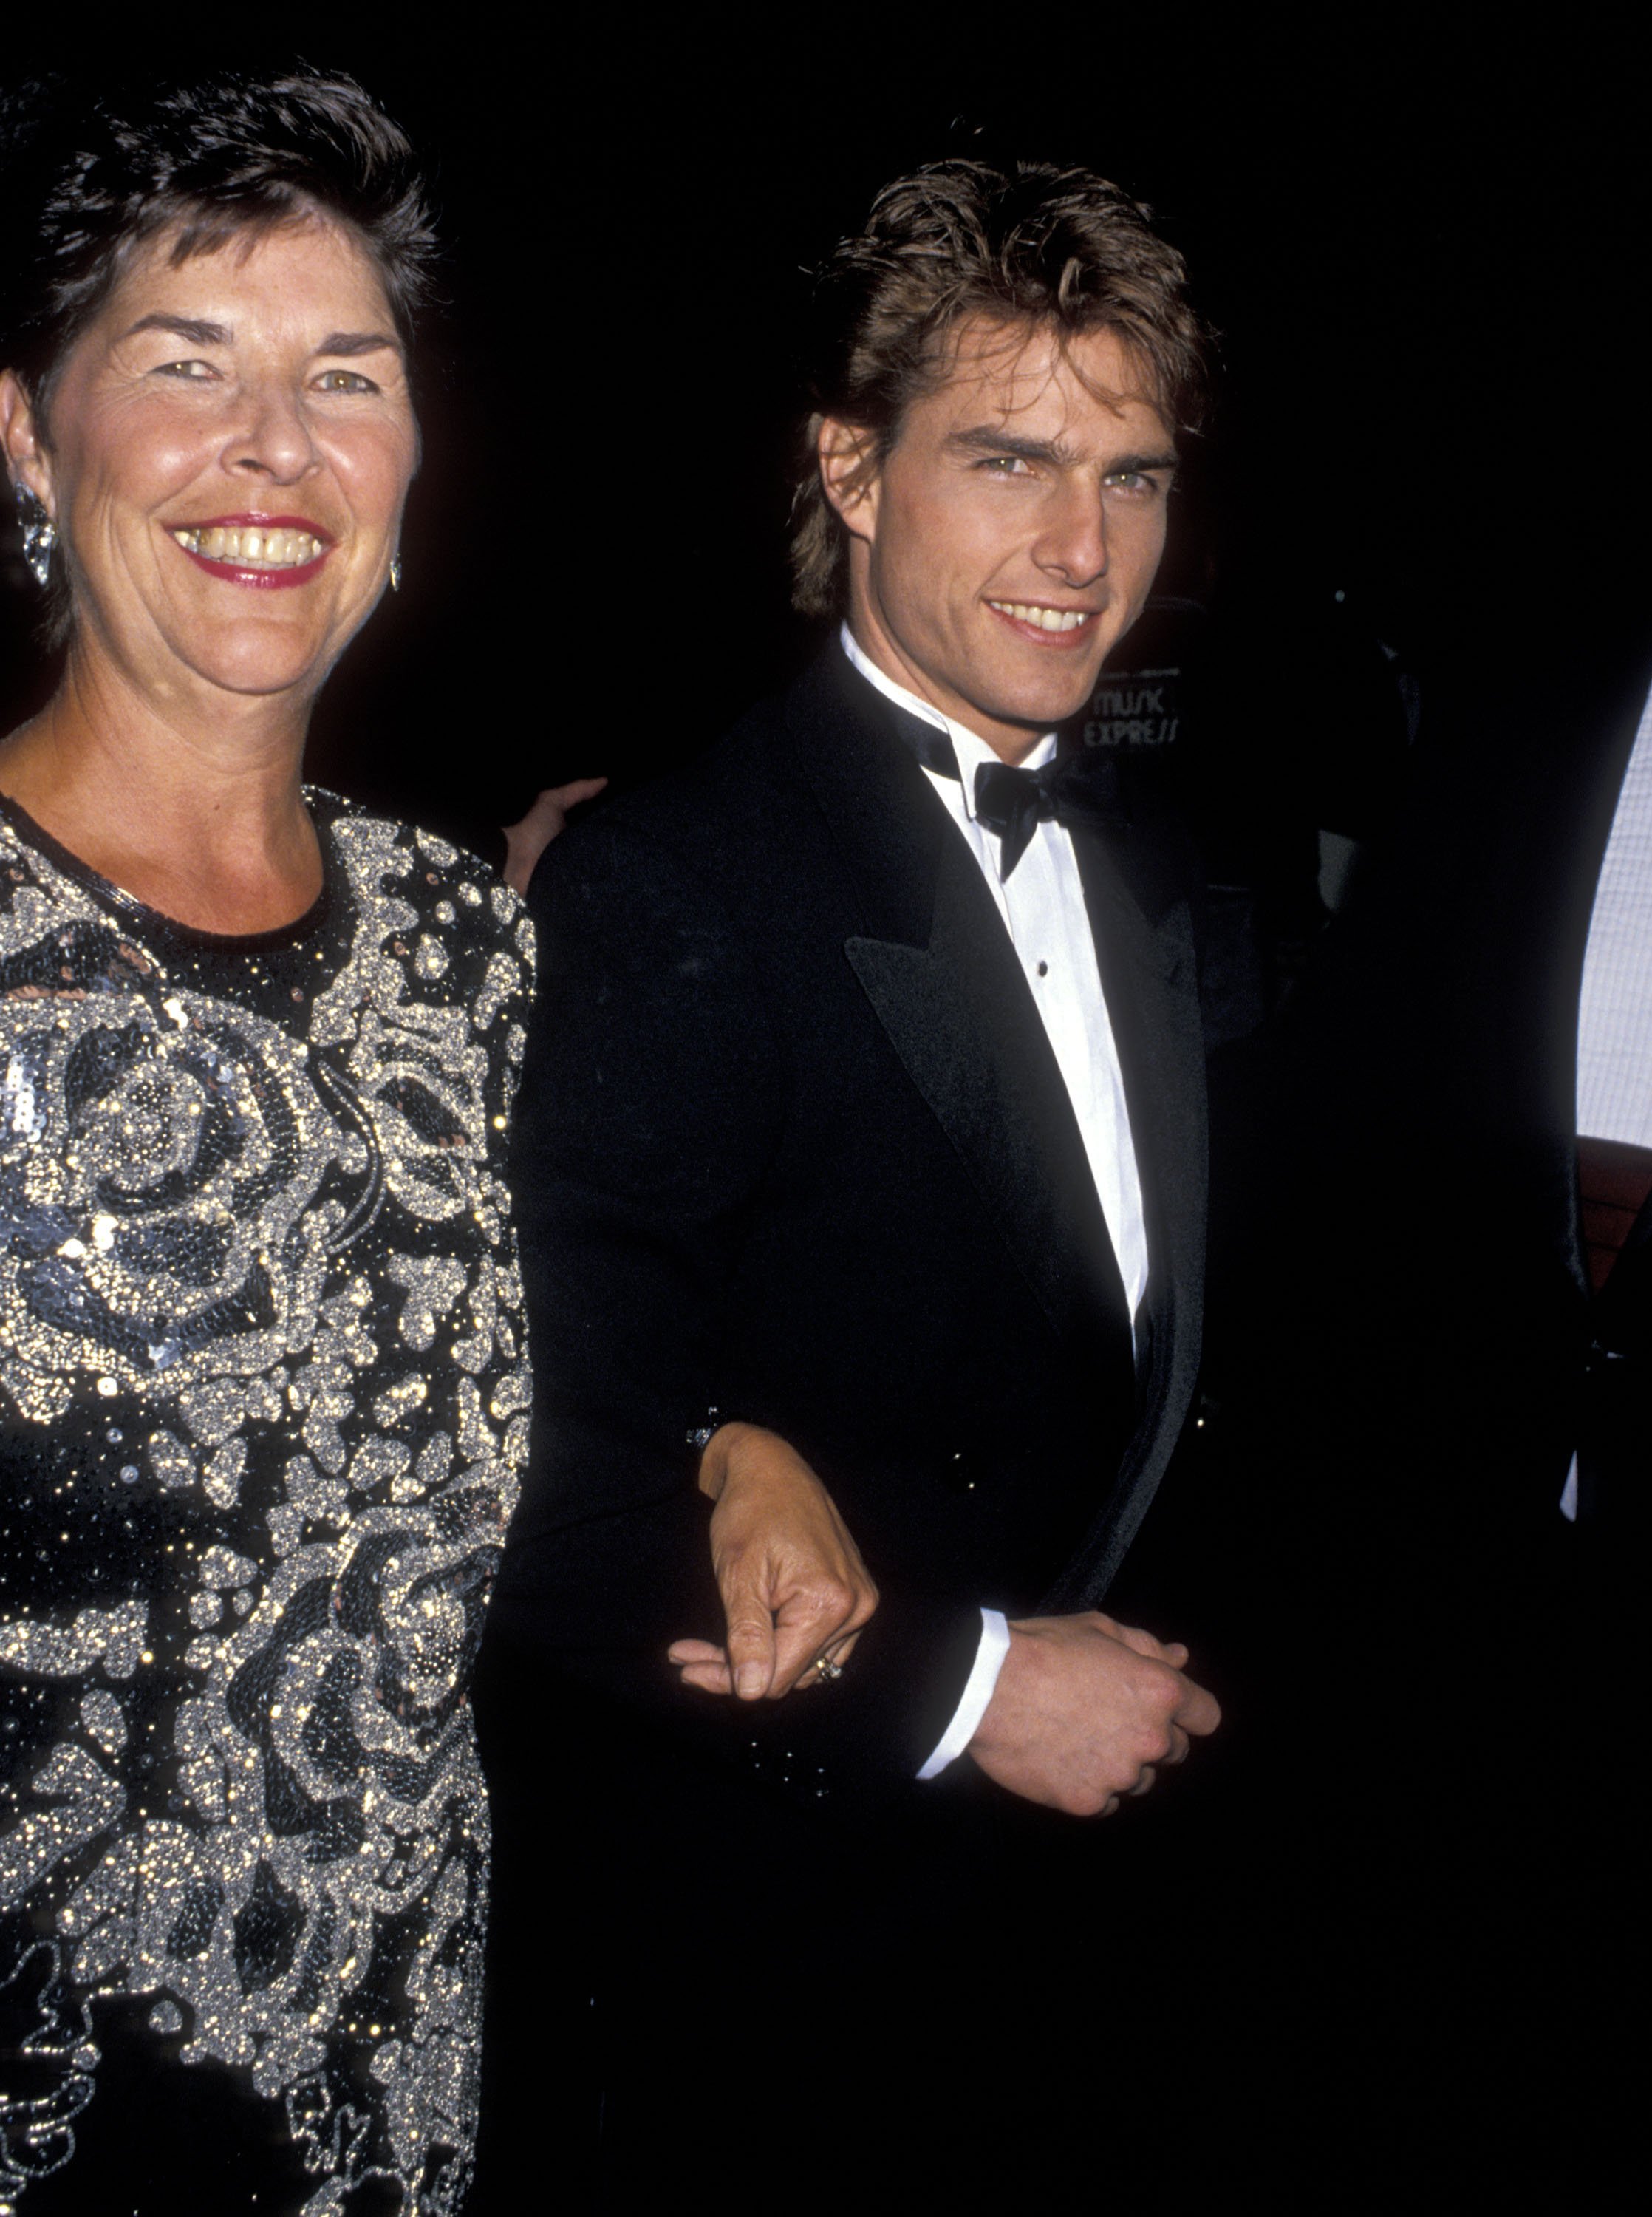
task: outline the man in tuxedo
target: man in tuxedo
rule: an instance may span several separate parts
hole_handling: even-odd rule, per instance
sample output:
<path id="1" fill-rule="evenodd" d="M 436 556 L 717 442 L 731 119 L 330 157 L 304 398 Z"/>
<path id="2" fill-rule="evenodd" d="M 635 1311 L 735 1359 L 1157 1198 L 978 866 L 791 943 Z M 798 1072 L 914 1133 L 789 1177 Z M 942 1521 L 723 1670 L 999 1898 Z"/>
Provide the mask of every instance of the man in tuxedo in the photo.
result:
<path id="1" fill-rule="evenodd" d="M 697 2057 L 724 2058 L 796 2206 L 814 2206 L 798 2165 L 837 2109 L 864 2117 L 891 2092 L 913 2177 L 931 2181 L 959 2120 L 927 2109 L 913 2059 L 987 2041 L 949 2079 L 977 2184 L 1015 2134 L 1016 2100 L 1053 2099 L 1066 2031 L 1008 2055 L 993 2029 L 1050 1988 L 1091 2010 L 1090 1977 L 1050 1956 L 1035 1887 L 1048 1826 L 1113 1812 L 1217 1722 L 1183 1650 L 1100 1612 L 1184 1424 L 1199 1361 L 1205 1180 L 1202 1060 L 1190 899 L 1197 873 L 1174 826 L 1115 760 L 1059 738 L 1145 600 L 1162 550 L 1179 430 L 1197 419 L 1201 349 L 1178 259 L 1125 195 L 1088 172 L 948 162 L 891 185 L 824 270 L 793 546 L 798 605 L 834 622 L 814 666 L 685 773 L 612 802 L 557 840 L 533 880 L 542 986 L 524 1071 L 515 1167 L 539 1397 L 534 1469 L 495 1606 L 496 1649 L 531 1683 L 544 1801 L 509 1821 L 555 1849 L 589 1942 L 611 2191 L 640 2197 L 684 2164 Z M 880 1590 L 870 1624 L 827 1647 L 785 1704 L 741 1704 L 745 1648 L 718 1646 L 697 1454 L 755 1427 L 781 1435 L 829 1487 Z M 517 1956 L 531 1918 L 502 1905 L 498 1926 Z M 1087 1914 L 1106 1884 L 1106 1841 L 1095 1840 Z"/>

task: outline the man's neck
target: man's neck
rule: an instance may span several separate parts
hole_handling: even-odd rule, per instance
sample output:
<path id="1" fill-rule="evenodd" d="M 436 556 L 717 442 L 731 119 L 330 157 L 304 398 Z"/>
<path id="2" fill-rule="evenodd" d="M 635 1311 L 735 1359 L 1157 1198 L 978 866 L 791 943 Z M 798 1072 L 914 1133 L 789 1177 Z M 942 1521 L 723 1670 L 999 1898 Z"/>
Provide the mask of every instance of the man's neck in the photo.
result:
<path id="1" fill-rule="evenodd" d="M 903 699 L 902 704 L 930 713 L 949 726 L 958 726 L 977 738 L 1003 762 L 1014 766 L 1025 762 L 1049 734 L 987 716 L 966 701 L 946 694 L 905 655 L 866 605 L 857 604 L 841 627 L 846 649 L 869 678 L 874 671 Z"/>

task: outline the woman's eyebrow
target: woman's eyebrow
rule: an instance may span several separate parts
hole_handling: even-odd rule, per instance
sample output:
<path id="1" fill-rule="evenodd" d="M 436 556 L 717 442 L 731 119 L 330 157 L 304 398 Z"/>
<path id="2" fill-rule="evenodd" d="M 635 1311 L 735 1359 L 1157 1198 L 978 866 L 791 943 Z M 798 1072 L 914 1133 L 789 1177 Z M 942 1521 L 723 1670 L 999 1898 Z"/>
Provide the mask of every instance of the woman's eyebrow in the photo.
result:
<path id="1" fill-rule="evenodd" d="M 214 323 L 176 316 L 162 312 L 154 312 L 139 319 L 122 337 L 128 337 L 148 330 L 165 330 L 196 345 L 228 345 L 231 336 L 228 327 Z"/>
<path id="2" fill-rule="evenodd" d="M 233 341 L 231 328 L 217 323 L 172 315 L 164 312 L 153 312 L 139 319 L 122 337 L 129 337 L 147 330 L 164 330 L 197 346 L 227 346 Z M 387 349 L 401 355 L 400 343 L 391 335 L 377 331 L 336 331 L 328 335 L 314 350 L 317 354 L 348 357 Z"/>
<path id="3" fill-rule="evenodd" d="M 350 356 L 387 349 L 400 355 L 402 350 L 399 342 L 394 337 L 383 332 L 348 332 L 337 331 L 329 335 L 314 351 L 319 355 Z"/>

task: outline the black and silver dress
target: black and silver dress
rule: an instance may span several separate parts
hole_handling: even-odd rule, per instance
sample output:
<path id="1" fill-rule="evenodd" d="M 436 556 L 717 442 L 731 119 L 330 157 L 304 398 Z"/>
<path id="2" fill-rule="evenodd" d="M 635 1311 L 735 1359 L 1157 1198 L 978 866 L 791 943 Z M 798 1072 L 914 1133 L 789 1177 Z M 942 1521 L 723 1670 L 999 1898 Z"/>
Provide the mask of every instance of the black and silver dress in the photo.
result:
<path id="1" fill-rule="evenodd" d="M 81 867 L 11 804 L 0 803 L 0 2211 L 413 2217 L 461 2206 L 473 2148 L 488 1828 L 466 1686 L 526 1447 L 528 1402 L 519 1281 L 502 1160 L 533 957 L 518 899 L 483 866 L 439 840 L 312 794 L 325 880 L 316 909 L 286 931 L 230 940 L 180 928 Z"/>

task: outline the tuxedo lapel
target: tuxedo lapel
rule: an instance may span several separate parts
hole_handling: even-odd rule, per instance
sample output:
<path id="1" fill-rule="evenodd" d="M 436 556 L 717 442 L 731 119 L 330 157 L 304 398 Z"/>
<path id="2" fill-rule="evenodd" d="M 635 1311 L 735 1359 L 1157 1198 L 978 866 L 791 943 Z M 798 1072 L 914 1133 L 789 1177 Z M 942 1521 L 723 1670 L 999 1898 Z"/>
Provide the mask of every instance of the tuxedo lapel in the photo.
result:
<path id="1" fill-rule="evenodd" d="M 864 929 L 845 936 L 845 955 L 905 1071 L 947 1134 L 1006 1246 L 1057 1334 L 1079 1348 L 1113 1337 L 1128 1359 L 1127 1314 L 1119 1274 L 1069 1098 L 1009 939 L 974 859 L 948 824 L 918 765 L 878 717 L 878 696 L 834 654 L 793 696 L 798 756 L 856 888 Z"/>
<path id="2" fill-rule="evenodd" d="M 1079 1343 L 1102 1325 L 1126 1332 L 1127 1314 L 1119 1273 L 1079 1133 L 1051 1049 L 996 911 L 961 839 L 945 843 L 938 860 L 932 928 L 926 948 L 858 936 L 846 942 L 846 954 L 903 1065 L 950 1137 L 1004 1240 L 1057 1334 Z"/>

